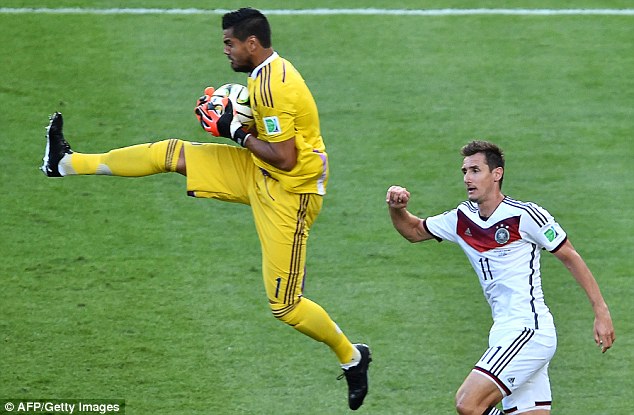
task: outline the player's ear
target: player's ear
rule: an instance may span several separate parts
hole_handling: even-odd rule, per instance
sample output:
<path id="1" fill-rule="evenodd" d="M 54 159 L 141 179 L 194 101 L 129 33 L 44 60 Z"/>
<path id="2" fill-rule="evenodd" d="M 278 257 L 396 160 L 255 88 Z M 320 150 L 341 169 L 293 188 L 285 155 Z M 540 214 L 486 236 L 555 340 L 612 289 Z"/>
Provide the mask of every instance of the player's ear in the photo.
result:
<path id="1" fill-rule="evenodd" d="M 501 180 L 503 177 L 504 171 L 503 167 L 498 167 L 494 169 L 493 168 L 493 172 L 494 180 L 497 182 L 501 181 Z"/>
<path id="2" fill-rule="evenodd" d="M 246 42 L 247 48 L 250 53 L 254 53 L 260 45 L 260 43 L 258 39 L 255 35 L 252 35 L 247 38 L 245 42 Z"/>

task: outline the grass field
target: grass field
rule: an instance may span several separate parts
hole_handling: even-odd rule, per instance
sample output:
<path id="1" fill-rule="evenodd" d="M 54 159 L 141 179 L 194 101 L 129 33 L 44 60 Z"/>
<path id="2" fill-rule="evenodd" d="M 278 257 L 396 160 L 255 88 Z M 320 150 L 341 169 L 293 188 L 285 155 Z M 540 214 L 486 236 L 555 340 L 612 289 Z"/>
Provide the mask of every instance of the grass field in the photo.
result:
<path id="1" fill-rule="evenodd" d="M 592 341 L 592 312 L 583 292 L 555 257 L 544 255 L 543 275 L 546 298 L 558 325 L 559 347 L 551 366 L 555 414 L 634 414 L 634 317 L 632 271 L 634 184 L 631 173 L 634 156 L 634 16 L 453 16 L 271 15 L 275 48 L 301 71 L 316 97 L 331 163 L 331 180 L 321 215 L 311 232 L 306 295 L 323 305 L 353 341 L 368 342 L 373 349 L 370 392 L 360 414 L 452 414 L 454 392 L 485 347 L 491 316 L 476 279 L 459 247 L 447 244 L 410 245 L 393 231 L 384 203 L 385 190 L 392 184 L 405 185 L 415 194 L 410 208 L 419 215 L 435 214 L 456 206 L 465 196 L 461 180 L 459 147 L 471 138 L 486 138 L 499 143 L 507 153 L 505 194 L 544 205 L 559 221 L 595 273 L 611 309 L 617 333 L 615 348 L 602 356 Z M 276 321 L 270 314 L 261 282 L 259 246 L 248 207 L 186 197 L 183 177 L 166 175 L 135 179 L 101 177 L 45 178 L 38 170 L 44 147 L 44 127 L 50 112 L 63 111 L 67 138 L 77 151 L 93 152 L 170 137 L 199 141 L 210 140 L 193 118 L 193 104 L 206 85 L 245 81 L 243 74 L 233 73 L 223 55 L 218 15 L 156 15 L 20 14 L 0 13 L 0 187 L 0 259 L 0 398 L 125 398 L 127 414 L 346 414 L 345 381 L 336 382 L 339 369 L 331 351 Z M 120 7 L 237 8 L 238 2 L 150 1 L 2 0 L 2 7 Z M 470 1 L 468 7 L 544 8 L 554 1 Z M 390 8 L 464 8 L 462 1 L 390 1 Z M 631 1 L 557 1 L 557 8 L 627 8 Z M 263 9 L 306 7 L 302 1 L 253 1 L 249 4 Z M 324 0 L 309 7 L 358 7 L 354 1 Z M 385 7 L 384 1 L 368 0 L 363 7 Z"/>

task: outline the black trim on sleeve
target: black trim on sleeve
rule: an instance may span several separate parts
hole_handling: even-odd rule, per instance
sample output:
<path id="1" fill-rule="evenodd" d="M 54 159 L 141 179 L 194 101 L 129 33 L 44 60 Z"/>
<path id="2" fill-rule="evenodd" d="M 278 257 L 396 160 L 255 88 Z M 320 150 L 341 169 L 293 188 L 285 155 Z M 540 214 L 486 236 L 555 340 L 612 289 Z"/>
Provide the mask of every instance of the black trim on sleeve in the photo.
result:
<path id="1" fill-rule="evenodd" d="M 564 245 L 567 240 L 567 235 L 566 237 L 556 248 L 549 252 L 554 254 L 555 253 Z"/>
<path id="2" fill-rule="evenodd" d="M 425 231 L 429 234 L 435 239 L 439 242 L 442 242 L 442 239 L 438 237 L 431 232 L 427 226 L 426 221 L 427 220 L 422 220 L 423 228 L 424 226 Z"/>

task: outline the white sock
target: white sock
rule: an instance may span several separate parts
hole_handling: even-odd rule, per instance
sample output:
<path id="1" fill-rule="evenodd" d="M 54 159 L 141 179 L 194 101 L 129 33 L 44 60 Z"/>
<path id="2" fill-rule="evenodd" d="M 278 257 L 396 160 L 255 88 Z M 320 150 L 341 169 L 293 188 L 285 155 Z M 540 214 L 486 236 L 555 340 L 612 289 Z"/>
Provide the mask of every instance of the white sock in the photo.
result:
<path id="1" fill-rule="evenodd" d="M 362 357 L 360 352 L 354 345 L 353 347 L 353 354 L 352 358 L 350 362 L 345 364 L 341 364 L 342 369 L 348 369 L 357 365 L 360 363 Z"/>
<path id="2" fill-rule="evenodd" d="M 59 173 L 63 176 L 76 174 L 76 173 L 72 167 L 71 160 L 71 154 L 65 154 L 60 160 L 58 164 L 58 169 Z"/>

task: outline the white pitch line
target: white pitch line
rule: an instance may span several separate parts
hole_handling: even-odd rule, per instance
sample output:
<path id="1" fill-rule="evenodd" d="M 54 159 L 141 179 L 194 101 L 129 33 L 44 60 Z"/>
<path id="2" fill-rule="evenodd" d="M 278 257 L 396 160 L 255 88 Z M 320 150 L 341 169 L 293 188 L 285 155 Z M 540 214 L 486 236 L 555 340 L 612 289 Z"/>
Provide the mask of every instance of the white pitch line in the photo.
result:
<path id="1" fill-rule="evenodd" d="M 265 15 L 384 15 L 407 16 L 433 16 L 478 15 L 537 15 L 541 16 L 562 15 L 634 15 L 634 9 L 425 9 L 382 9 L 374 8 L 352 9 L 337 9 L 318 8 L 314 9 L 281 9 L 261 10 Z M 105 9 L 91 8 L 0 8 L 0 14 L 72 14 L 95 15 L 152 15 L 156 14 L 177 15 L 222 15 L 230 11 L 225 9 L 197 9 L 193 8 L 183 9 L 135 8 L 109 8 Z"/>

